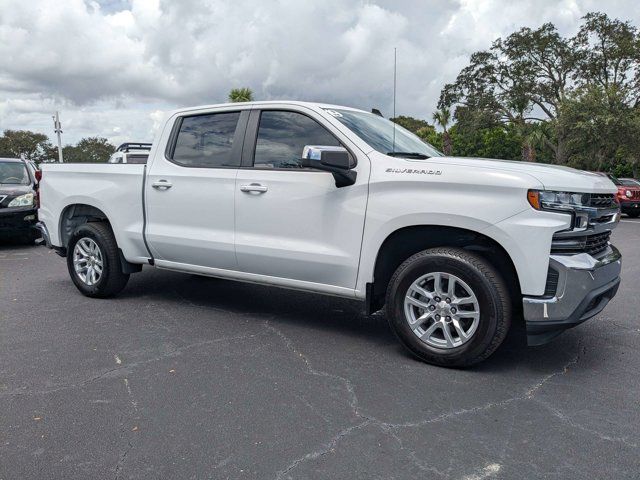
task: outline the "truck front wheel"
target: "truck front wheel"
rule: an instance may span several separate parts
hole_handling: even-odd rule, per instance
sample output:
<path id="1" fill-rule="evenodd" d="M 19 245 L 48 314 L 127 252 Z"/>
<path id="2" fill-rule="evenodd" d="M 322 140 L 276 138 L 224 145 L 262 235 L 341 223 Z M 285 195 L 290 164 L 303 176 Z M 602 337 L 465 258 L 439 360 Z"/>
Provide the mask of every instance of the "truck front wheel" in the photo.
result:
<path id="1" fill-rule="evenodd" d="M 511 304 L 507 288 L 502 278 L 493 266 L 481 257 L 460 248 L 433 248 L 415 254 L 399 266 L 392 277 L 387 290 L 386 311 L 390 325 L 402 344 L 417 357 L 429 363 L 451 367 L 464 367 L 480 362 L 492 354 L 504 340 L 510 326 Z"/>
<path id="2" fill-rule="evenodd" d="M 125 286 L 130 276 L 122 272 L 118 248 L 113 232 L 107 222 L 83 223 L 74 230 L 69 243 L 67 253 L 67 266 L 72 280 L 81 293 L 88 297 L 105 298 L 119 293 Z"/>

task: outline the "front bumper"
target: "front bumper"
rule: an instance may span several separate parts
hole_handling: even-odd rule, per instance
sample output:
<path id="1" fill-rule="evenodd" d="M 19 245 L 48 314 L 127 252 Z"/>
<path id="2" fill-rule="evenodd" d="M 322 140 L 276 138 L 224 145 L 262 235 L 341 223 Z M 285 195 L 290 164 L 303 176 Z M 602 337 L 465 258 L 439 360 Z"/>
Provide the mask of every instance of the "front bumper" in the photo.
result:
<path id="1" fill-rule="evenodd" d="M 0 234 L 9 234 L 30 232 L 37 222 L 37 209 L 30 207 L 23 207 L 21 208 L 4 208 L 0 209 Z"/>
<path id="2" fill-rule="evenodd" d="M 551 255 L 549 267 L 557 272 L 557 285 L 554 296 L 548 297 L 523 297 L 523 311 L 526 324 L 528 345 L 533 346 L 545 344 L 564 331 L 585 321 L 601 312 L 617 292 L 620 283 L 621 255 L 617 249 L 610 245 L 607 250 L 596 258 L 584 253 L 573 255 Z"/>
<path id="3" fill-rule="evenodd" d="M 621 201 L 620 204 L 621 212 L 623 213 L 627 213 L 640 212 L 640 200 L 636 201 Z"/>

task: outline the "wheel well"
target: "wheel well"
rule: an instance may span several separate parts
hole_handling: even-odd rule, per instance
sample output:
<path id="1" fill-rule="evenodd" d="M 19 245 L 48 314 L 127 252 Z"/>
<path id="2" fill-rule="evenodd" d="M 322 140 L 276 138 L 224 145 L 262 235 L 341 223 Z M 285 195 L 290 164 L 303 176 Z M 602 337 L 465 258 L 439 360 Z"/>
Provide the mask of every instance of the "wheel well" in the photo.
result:
<path id="1" fill-rule="evenodd" d="M 84 204 L 74 204 L 66 207 L 60 218 L 60 237 L 62 246 L 66 247 L 73 231 L 79 225 L 89 222 L 105 222 L 110 223 L 107 217 L 99 208 Z"/>
<path id="2" fill-rule="evenodd" d="M 367 310 L 372 313 L 382 308 L 384 304 L 387 287 L 392 275 L 402 262 L 414 254 L 429 248 L 440 247 L 459 247 L 473 252 L 481 256 L 497 269 L 507 284 L 515 309 L 519 304 L 521 293 L 519 281 L 515 267 L 510 257 L 503 247 L 494 240 L 480 233 L 460 228 L 444 226 L 413 226 L 400 229 L 387 236 L 378 253 L 374 270 L 374 282 L 367 287 Z"/>

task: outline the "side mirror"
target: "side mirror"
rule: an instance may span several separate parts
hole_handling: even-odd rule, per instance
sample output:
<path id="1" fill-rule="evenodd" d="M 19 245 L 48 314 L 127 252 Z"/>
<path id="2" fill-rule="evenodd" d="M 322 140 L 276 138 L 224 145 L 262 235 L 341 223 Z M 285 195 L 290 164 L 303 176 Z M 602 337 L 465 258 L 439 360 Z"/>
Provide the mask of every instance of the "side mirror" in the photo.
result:
<path id="1" fill-rule="evenodd" d="M 349 153 L 344 147 L 328 146 L 312 146 L 308 145 L 303 148 L 302 163 L 303 167 L 313 168 L 319 170 L 327 171 L 333 174 L 337 188 L 355 184 L 357 173 L 351 169 L 351 158 Z"/>

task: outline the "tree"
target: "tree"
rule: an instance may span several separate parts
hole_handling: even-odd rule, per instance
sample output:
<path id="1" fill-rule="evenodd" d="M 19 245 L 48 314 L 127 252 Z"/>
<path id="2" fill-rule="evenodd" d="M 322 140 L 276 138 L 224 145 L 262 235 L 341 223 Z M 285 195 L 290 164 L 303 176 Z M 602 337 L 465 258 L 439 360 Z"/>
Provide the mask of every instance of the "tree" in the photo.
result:
<path id="1" fill-rule="evenodd" d="M 559 121 L 568 133 L 569 160 L 571 164 L 579 168 L 602 171 L 609 171 L 621 163 L 637 164 L 640 153 L 640 115 L 638 109 L 626 104 L 622 94 L 616 92 L 616 87 L 610 87 L 606 90 L 597 85 L 588 85 L 578 90 L 563 102 Z"/>
<path id="2" fill-rule="evenodd" d="M 608 94 L 612 93 L 625 103 L 639 106 L 640 96 L 640 37 L 637 29 L 628 22 L 612 19 L 602 13 L 589 13 L 584 18 L 585 22 L 576 37 L 576 44 L 579 49 L 579 75 L 576 79 L 579 86 L 597 86 L 601 88 Z"/>
<path id="3" fill-rule="evenodd" d="M 39 162 L 52 158 L 56 158 L 56 153 L 47 136 L 43 134 L 25 130 L 5 130 L 3 134 L 0 138 L 0 157 L 22 158 Z"/>
<path id="4" fill-rule="evenodd" d="M 532 160 L 538 152 L 550 151 L 556 163 L 575 162 L 578 138 L 573 123 L 559 116 L 566 114 L 573 118 L 580 113 L 582 107 L 594 114 L 596 110 L 603 115 L 596 123 L 607 118 L 613 120 L 612 113 L 631 115 L 631 107 L 640 108 L 640 37 L 637 29 L 628 22 L 612 19 L 602 13 L 589 13 L 583 19 L 583 23 L 577 35 L 569 38 L 561 37 L 553 24 L 547 23 L 536 29 L 524 28 L 503 39 L 497 39 L 489 50 L 473 53 L 468 66 L 463 69 L 453 83 L 445 85 L 440 95 L 439 108 L 455 107 L 455 119 L 461 128 L 469 131 L 509 124 L 515 125 L 522 142 L 522 158 Z M 581 137 L 585 144 L 590 142 L 593 152 L 595 138 Z M 602 145 L 598 150 L 600 156 L 612 154 Z M 588 125 L 582 124 L 582 135 Z"/>
<path id="5" fill-rule="evenodd" d="M 640 153 L 640 35 L 637 29 L 628 22 L 612 19 L 601 13 L 590 13 L 583 17 L 585 21 L 578 33 L 575 41 L 578 54 L 578 72 L 575 77 L 575 90 L 563 101 L 557 124 L 567 133 L 570 150 L 569 155 L 571 164 L 585 168 L 603 170 L 632 170 L 637 176 Z"/>
<path id="6" fill-rule="evenodd" d="M 498 124 L 552 121 L 556 120 L 558 107 L 570 85 L 571 79 L 577 69 L 578 56 L 572 39 L 562 38 L 553 24 L 548 23 L 535 30 L 524 28 L 510 35 L 505 39 L 497 39 L 489 50 L 474 53 L 471 57 L 470 64 L 461 71 L 454 83 L 445 85 L 438 104 L 439 109 L 456 106 L 455 118 L 472 129 L 480 124 L 491 127 Z M 545 143 L 552 149 L 558 162 L 562 163 L 565 159 L 565 140 L 563 132 L 556 131 L 553 139 L 546 139 Z M 530 149 L 523 142 L 523 154 Z"/>
<path id="7" fill-rule="evenodd" d="M 68 145 L 63 148 L 63 158 L 65 162 L 72 163 L 106 163 L 111 155 L 115 150 L 114 146 L 108 142 L 107 138 L 95 137 L 82 138 L 75 146 Z"/>
<path id="8" fill-rule="evenodd" d="M 230 91 L 228 98 L 230 102 L 248 102 L 253 101 L 253 91 L 249 88 L 244 87 L 242 88 L 235 88 Z"/>
<path id="9" fill-rule="evenodd" d="M 417 119 L 409 116 L 401 116 L 389 119 L 393 122 L 414 133 L 417 133 L 420 129 L 425 128 L 432 127 L 427 121 L 421 119 Z"/>
<path id="10" fill-rule="evenodd" d="M 451 118 L 451 114 L 449 108 L 444 107 L 433 113 L 433 119 L 436 124 L 440 126 L 443 130 L 443 153 L 448 156 L 451 155 L 452 149 L 452 144 L 451 137 L 449 133 L 448 128 Z"/>

